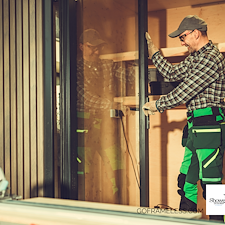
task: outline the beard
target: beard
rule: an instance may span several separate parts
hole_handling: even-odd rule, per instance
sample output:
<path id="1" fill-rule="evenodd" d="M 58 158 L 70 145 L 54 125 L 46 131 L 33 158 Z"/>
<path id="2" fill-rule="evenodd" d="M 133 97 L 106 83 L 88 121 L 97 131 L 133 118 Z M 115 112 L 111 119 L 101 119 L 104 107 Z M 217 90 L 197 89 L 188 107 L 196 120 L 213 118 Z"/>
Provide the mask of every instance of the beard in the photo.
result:
<path id="1" fill-rule="evenodd" d="M 185 46 L 187 47 L 189 54 L 190 52 L 190 54 L 195 52 L 195 50 L 191 47 L 188 45 Z"/>

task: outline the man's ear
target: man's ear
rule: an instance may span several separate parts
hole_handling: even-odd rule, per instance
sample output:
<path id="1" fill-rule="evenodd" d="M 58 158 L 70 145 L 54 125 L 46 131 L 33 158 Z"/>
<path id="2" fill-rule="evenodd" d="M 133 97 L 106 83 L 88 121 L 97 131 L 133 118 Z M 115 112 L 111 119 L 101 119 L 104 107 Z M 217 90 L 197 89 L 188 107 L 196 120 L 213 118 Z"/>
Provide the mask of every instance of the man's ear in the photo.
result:
<path id="1" fill-rule="evenodd" d="M 83 51 L 83 44 L 81 42 L 79 45 L 80 50 Z"/>
<path id="2" fill-rule="evenodd" d="M 195 36 L 197 40 L 198 39 L 200 38 L 201 32 L 198 30 L 193 31 L 195 32 Z"/>

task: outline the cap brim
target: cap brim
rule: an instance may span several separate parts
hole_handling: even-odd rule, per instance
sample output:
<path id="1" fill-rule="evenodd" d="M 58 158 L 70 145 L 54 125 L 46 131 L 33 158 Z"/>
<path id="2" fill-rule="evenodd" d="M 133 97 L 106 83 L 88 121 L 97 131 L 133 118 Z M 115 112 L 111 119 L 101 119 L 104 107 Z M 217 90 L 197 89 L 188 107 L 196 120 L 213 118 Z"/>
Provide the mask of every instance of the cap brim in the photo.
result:
<path id="1" fill-rule="evenodd" d="M 169 37 L 174 38 L 178 36 L 186 30 L 177 30 L 168 35 Z"/>
<path id="2" fill-rule="evenodd" d="M 94 46 L 97 46 L 102 44 L 106 44 L 106 42 L 100 39 L 98 39 L 94 40 L 91 44 Z"/>

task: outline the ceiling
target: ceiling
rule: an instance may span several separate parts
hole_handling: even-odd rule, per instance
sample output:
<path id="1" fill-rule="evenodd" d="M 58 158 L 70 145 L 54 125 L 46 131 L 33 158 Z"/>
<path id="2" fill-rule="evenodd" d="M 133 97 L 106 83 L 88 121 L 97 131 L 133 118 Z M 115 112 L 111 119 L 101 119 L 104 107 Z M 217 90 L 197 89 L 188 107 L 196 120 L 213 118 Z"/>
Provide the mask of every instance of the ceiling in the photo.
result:
<path id="1" fill-rule="evenodd" d="M 225 3 L 225 0 L 148 0 L 148 11 L 154 11 L 173 8 L 189 6 L 196 7 L 206 6 Z M 137 0 L 113 0 L 118 6 L 121 10 L 125 9 L 127 10 L 131 10 L 129 11 L 138 13 Z M 98 0 L 101 1 L 103 0 Z"/>
<path id="2" fill-rule="evenodd" d="M 225 3 L 225 0 L 219 0 L 221 1 L 215 0 L 148 0 L 148 11 L 155 11 L 165 9 L 175 8 L 180 7 L 188 6 L 197 7 L 202 6 L 213 5 L 218 4 Z"/>

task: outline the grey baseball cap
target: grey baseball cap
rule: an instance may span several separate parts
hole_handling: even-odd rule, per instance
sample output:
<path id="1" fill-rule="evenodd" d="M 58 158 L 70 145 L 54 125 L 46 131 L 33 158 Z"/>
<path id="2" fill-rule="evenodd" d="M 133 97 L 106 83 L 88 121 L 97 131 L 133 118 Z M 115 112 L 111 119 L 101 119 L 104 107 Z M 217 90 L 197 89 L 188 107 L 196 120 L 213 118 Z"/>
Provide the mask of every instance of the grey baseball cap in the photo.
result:
<path id="1" fill-rule="evenodd" d="M 202 31 L 207 31 L 207 23 L 202 19 L 195 15 L 187 15 L 182 21 L 177 30 L 168 35 L 169 37 L 173 38 L 178 36 L 182 33 L 187 30 L 194 30 L 196 29 Z"/>
<path id="2" fill-rule="evenodd" d="M 101 44 L 106 44 L 106 42 L 101 39 L 99 32 L 94 29 L 89 29 L 85 30 L 81 35 L 79 40 L 81 42 L 79 43 L 84 43 L 88 42 L 94 46 L 97 46 Z"/>

